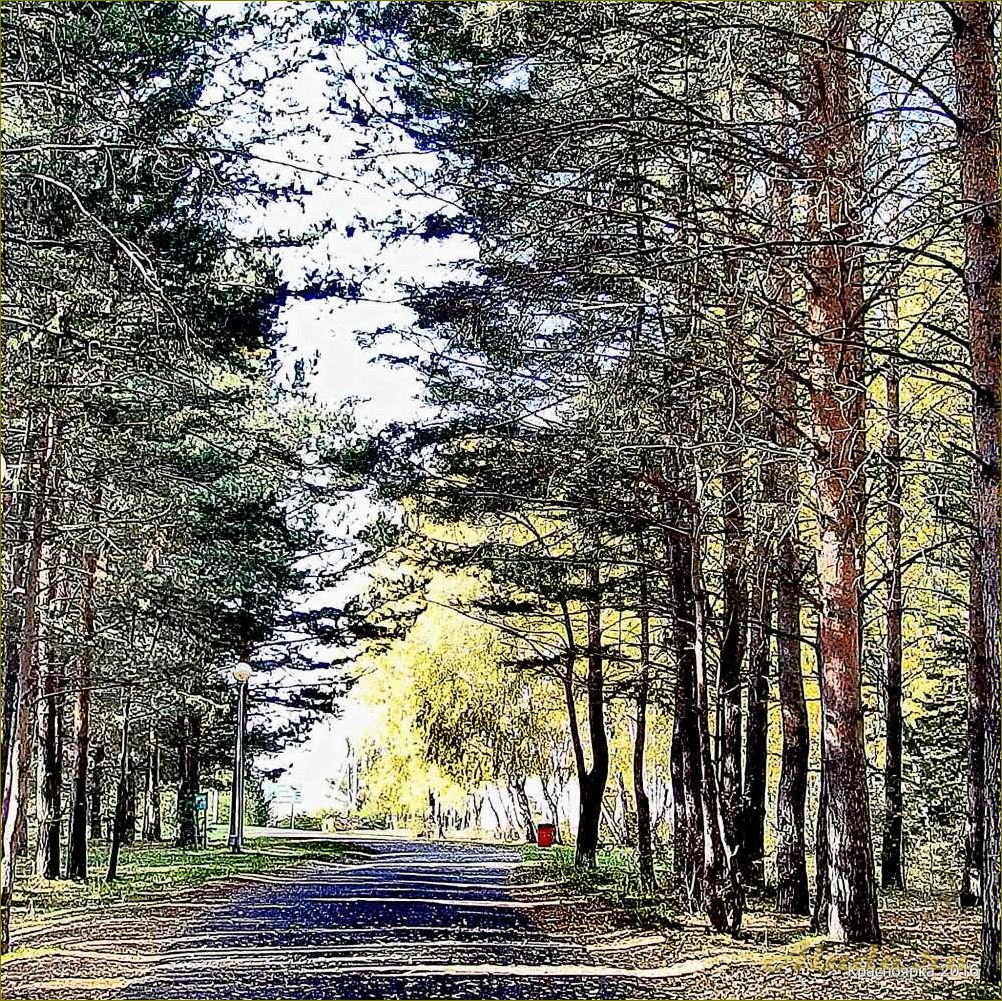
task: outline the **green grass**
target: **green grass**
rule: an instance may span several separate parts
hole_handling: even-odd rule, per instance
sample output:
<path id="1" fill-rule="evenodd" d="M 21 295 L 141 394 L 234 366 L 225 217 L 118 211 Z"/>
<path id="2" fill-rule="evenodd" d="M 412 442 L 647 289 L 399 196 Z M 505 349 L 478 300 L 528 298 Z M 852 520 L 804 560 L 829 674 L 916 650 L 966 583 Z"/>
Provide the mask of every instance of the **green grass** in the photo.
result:
<path id="1" fill-rule="evenodd" d="M 123 848 L 119 862 L 118 877 L 110 883 L 105 879 L 108 857 L 108 844 L 91 844 L 89 856 L 89 871 L 93 874 L 86 881 L 42 880 L 31 877 L 19 879 L 15 886 L 13 921 L 15 926 L 35 921 L 57 912 L 126 901 L 163 898 L 181 890 L 195 888 L 213 880 L 251 873 L 267 872 L 301 861 L 332 861 L 358 850 L 348 843 L 318 840 L 268 839 L 248 839 L 241 853 L 233 855 L 225 845 L 211 842 L 206 850 L 185 850 L 166 845 L 141 843 Z"/>
<path id="2" fill-rule="evenodd" d="M 679 924 L 675 903 L 659 892 L 650 893 L 642 888 L 637 870 L 635 853 L 629 849 L 616 847 L 600 850 L 597 855 L 595 869 L 583 869 L 574 865 L 574 848 L 564 845 L 542 848 L 527 844 L 521 848 L 526 865 L 521 877 L 525 882 L 552 881 L 571 893 L 598 898 L 621 908 L 629 924 L 646 928 L 670 928 Z M 668 875 L 661 873 L 662 880 Z"/>

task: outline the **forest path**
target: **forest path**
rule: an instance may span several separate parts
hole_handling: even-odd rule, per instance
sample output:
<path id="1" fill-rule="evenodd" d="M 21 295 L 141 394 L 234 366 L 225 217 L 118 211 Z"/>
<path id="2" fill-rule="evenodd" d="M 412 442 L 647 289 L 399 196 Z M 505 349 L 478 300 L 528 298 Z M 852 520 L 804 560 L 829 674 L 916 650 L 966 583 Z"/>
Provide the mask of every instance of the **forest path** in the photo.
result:
<path id="1" fill-rule="evenodd" d="M 3 998 L 184 999 L 454 998 L 851 997 L 914 997 L 915 980 L 804 970 L 797 950 L 762 953 L 705 939 L 700 954 L 644 969 L 631 962 L 628 939 L 614 949 L 589 947 L 573 928 L 576 901 L 563 901 L 567 928 L 545 932 L 533 916 L 537 908 L 552 907 L 552 893 L 511 881 L 522 862 L 517 850 L 498 846 L 376 838 L 368 841 L 351 838 L 365 853 L 350 863 L 305 862 L 286 872 L 248 876 L 179 900 L 111 909 L 89 920 L 73 919 L 21 944 L 26 951 L 3 964 Z"/>

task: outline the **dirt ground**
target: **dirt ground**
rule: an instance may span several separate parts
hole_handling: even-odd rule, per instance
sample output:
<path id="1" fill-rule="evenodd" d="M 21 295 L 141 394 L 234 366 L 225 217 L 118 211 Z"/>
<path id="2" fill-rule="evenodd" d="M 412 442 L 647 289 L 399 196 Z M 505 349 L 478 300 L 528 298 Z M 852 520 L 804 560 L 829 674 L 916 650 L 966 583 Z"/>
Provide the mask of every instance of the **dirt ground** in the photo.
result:
<path id="1" fill-rule="evenodd" d="M 687 996 L 713 998 L 798 998 L 854 999 L 873 998 L 999 998 L 999 991 L 978 983 L 978 945 L 980 914 L 975 910 L 962 910 L 950 901 L 901 896 L 886 900 L 880 915 L 884 943 L 880 946 L 840 946 L 810 932 L 808 919 L 792 917 L 752 904 L 737 938 L 716 933 L 698 916 L 646 922 L 625 908 L 590 896 L 574 902 L 556 901 L 534 910 L 534 917 L 547 934 L 581 942 L 607 965 L 678 977 L 688 982 Z M 544 901 L 549 890 L 524 891 Z"/>

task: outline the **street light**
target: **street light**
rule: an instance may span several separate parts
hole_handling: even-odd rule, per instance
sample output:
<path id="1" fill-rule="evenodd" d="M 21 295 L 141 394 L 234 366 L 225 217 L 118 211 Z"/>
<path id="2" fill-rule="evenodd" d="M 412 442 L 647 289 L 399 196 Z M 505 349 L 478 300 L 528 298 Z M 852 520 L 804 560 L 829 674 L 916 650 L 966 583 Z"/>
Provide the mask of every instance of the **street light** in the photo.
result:
<path id="1" fill-rule="evenodd" d="M 253 672 L 250 664 L 242 661 L 233 668 L 232 676 L 238 685 L 236 742 L 231 795 L 229 843 L 232 853 L 238 853 L 242 850 L 243 834 L 244 792 L 244 777 L 245 765 L 244 744 L 247 694 L 249 680 Z"/>

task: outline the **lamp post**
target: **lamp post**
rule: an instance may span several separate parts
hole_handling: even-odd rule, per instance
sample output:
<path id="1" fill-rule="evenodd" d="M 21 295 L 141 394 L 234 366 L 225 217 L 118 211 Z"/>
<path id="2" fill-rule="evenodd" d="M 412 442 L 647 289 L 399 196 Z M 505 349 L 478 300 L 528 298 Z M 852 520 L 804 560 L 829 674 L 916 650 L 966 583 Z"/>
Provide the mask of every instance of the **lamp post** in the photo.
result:
<path id="1" fill-rule="evenodd" d="M 253 669 L 247 662 L 239 662 L 231 673 L 238 686 L 236 739 L 231 796 L 229 845 L 233 853 L 238 853 L 242 850 L 244 803 L 244 777 L 245 765 L 244 742 L 246 723 L 246 708 L 248 684 Z"/>

